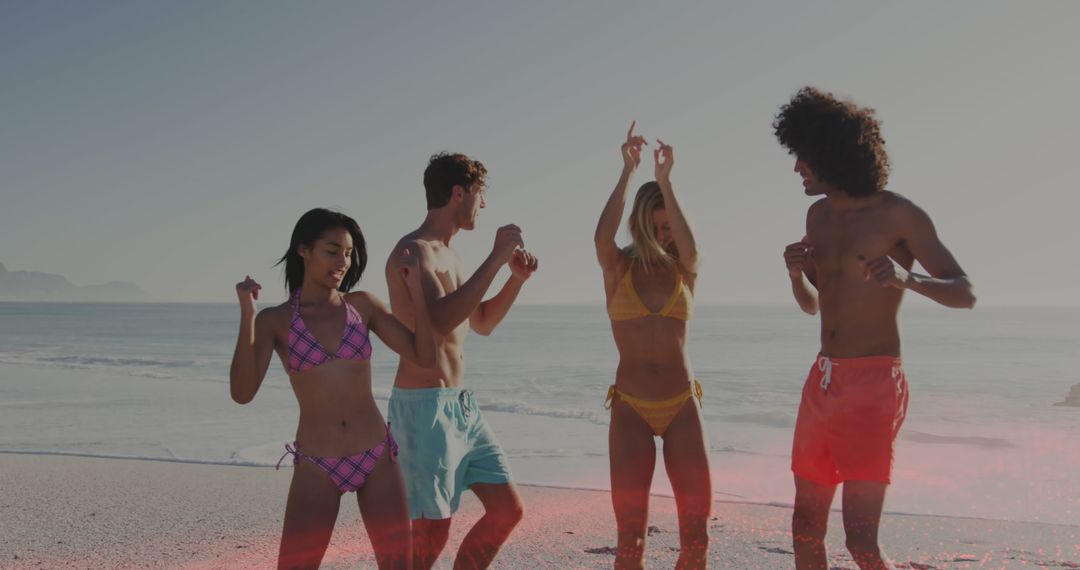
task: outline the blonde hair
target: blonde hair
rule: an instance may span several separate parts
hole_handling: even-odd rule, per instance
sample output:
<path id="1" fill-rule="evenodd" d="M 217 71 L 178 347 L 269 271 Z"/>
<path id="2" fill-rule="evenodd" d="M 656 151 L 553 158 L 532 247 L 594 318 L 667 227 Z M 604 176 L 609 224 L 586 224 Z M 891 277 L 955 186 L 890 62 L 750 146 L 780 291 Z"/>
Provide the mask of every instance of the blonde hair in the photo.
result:
<path id="1" fill-rule="evenodd" d="M 655 268 L 675 266 L 676 261 L 660 244 L 656 237 L 656 229 L 652 214 L 655 210 L 666 208 L 659 184 L 651 180 L 640 187 L 635 197 L 631 212 L 629 223 L 629 228 L 632 244 L 623 249 L 624 253 L 633 259 L 639 260 L 646 271 Z"/>

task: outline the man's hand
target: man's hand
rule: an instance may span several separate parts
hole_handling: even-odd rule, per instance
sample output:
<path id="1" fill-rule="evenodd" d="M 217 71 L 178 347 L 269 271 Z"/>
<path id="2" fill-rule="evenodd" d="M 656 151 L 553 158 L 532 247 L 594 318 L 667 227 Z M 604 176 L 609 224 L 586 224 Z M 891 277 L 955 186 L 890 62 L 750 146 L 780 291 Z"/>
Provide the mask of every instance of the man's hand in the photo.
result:
<path id="1" fill-rule="evenodd" d="M 799 277 L 804 273 L 806 265 L 812 261 L 811 257 L 812 249 L 805 237 L 798 242 L 790 244 L 784 249 L 784 258 L 790 277 Z"/>
<path id="2" fill-rule="evenodd" d="M 505 263 L 509 261 L 518 248 L 523 248 L 524 244 L 521 229 L 515 225 L 511 224 L 500 227 L 497 231 L 492 253 L 500 263 Z"/>
<path id="3" fill-rule="evenodd" d="M 526 281 L 538 268 L 538 259 L 532 254 L 523 249 L 517 249 L 509 262 L 510 269 L 514 277 L 522 281 Z"/>
<path id="4" fill-rule="evenodd" d="M 861 261 L 864 268 L 864 280 L 874 280 L 883 287 L 894 287 L 898 289 L 905 289 L 910 278 L 910 272 L 903 267 L 889 256 L 883 256 L 869 261 Z"/>

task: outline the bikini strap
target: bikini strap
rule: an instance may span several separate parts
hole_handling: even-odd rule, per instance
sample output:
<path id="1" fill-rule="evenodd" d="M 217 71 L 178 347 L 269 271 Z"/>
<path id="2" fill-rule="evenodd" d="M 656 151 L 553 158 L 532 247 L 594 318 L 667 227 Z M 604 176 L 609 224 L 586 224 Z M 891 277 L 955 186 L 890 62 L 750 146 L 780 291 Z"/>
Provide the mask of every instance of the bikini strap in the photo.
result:
<path id="1" fill-rule="evenodd" d="M 285 446 L 286 451 L 281 457 L 275 466 L 275 470 L 279 470 L 282 462 L 286 456 L 290 455 L 290 454 L 294 456 L 294 465 L 302 456 L 296 447 L 287 443 Z"/>
<path id="2" fill-rule="evenodd" d="M 346 324 L 354 327 L 357 325 L 361 325 L 368 326 L 364 322 L 358 310 L 347 300 L 346 300 L 344 295 L 341 295 L 341 299 L 346 308 Z"/>
<path id="3" fill-rule="evenodd" d="M 614 384 L 609 387 L 604 404 L 604 409 L 610 410 L 613 404 L 615 398 L 618 392 L 616 387 Z"/>

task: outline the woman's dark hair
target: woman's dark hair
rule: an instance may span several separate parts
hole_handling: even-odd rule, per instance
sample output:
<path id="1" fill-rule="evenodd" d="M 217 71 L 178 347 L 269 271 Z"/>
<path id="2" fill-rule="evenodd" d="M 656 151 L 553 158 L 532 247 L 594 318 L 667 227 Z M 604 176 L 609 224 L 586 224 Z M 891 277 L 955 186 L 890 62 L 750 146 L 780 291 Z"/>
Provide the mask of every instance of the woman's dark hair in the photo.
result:
<path id="1" fill-rule="evenodd" d="M 794 95 L 790 102 L 781 108 L 772 125 L 778 140 L 789 152 L 807 164 L 817 178 L 852 196 L 866 196 L 884 189 L 890 170 L 890 163 L 884 147 L 885 142 L 881 134 L 880 125 L 873 109 L 859 107 L 851 101 L 842 101 L 813 87 L 804 87 Z"/>
<path id="2" fill-rule="evenodd" d="M 347 292 L 358 283 L 367 263 L 366 244 L 360 228 L 356 221 L 345 214 L 322 208 L 317 208 L 308 211 L 300 217 L 293 230 L 289 248 L 276 265 L 285 264 L 285 282 L 290 295 L 298 291 L 304 281 L 304 261 L 297 251 L 301 245 L 311 247 L 328 230 L 340 228 L 346 230 L 351 236 L 353 243 L 350 265 L 339 288 L 340 292 Z"/>

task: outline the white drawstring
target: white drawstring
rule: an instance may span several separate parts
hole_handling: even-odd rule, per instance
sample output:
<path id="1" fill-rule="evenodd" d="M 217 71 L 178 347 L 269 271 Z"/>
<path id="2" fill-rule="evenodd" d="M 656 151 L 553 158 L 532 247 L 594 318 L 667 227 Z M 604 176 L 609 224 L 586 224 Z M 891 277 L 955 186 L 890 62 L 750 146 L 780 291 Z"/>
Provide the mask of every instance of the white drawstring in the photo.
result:
<path id="1" fill-rule="evenodd" d="M 474 398 L 474 393 L 470 390 L 462 390 L 459 395 L 459 401 L 462 408 L 463 418 L 467 421 L 473 409 L 472 403 Z"/>
<path id="2" fill-rule="evenodd" d="M 826 393 L 831 382 L 832 370 L 834 363 L 831 359 L 822 355 L 818 357 L 817 364 L 818 369 L 824 373 L 820 383 L 820 386 Z"/>

